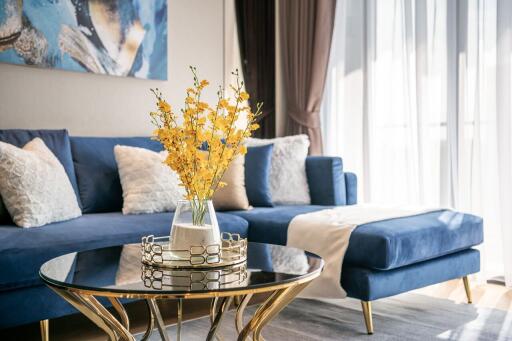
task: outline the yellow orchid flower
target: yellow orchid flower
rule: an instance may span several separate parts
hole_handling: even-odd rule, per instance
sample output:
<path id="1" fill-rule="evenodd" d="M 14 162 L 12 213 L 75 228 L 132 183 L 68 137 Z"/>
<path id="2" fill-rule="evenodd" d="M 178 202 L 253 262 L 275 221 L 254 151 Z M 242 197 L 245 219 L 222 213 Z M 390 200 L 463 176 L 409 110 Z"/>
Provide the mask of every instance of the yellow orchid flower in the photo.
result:
<path id="1" fill-rule="evenodd" d="M 153 137 L 160 142 L 169 153 L 164 163 L 178 174 L 181 184 L 186 190 L 186 200 L 206 200 L 211 199 L 217 189 L 226 185 L 221 179 L 229 165 L 236 156 L 246 154 L 247 148 L 243 142 L 259 125 L 255 122 L 261 113 L 261 104 L 257 105 L 256 113 L 252 113 L 250 108 L 243 102 L 249 99 L 249 94 L 242 90 L 242 84 L 238 78 L 238 72 L 234 73 L 237 77 L 236 83 L 228 87 L 233 91 L 232 100 L 224 95 L 224 90 L 219 90 L 217 104 L 213 106 L 199 100 L 202 90 L 210 84 L 207 80 L 198 81 L 196 69 L 191 67 L 194 77 L 193 87 L 186 88 L 185 107 L 181 112 L 181 116 L 172 112 L 172 108 L 165 100 L 159 90 L 151 90 L 157 99 L 157 111 L 150 112 L 150 117 L 157 128 L 153 132 Z M 245 127 L 239 127 L 239 117 L 245 117 L 247 121 Z"/>

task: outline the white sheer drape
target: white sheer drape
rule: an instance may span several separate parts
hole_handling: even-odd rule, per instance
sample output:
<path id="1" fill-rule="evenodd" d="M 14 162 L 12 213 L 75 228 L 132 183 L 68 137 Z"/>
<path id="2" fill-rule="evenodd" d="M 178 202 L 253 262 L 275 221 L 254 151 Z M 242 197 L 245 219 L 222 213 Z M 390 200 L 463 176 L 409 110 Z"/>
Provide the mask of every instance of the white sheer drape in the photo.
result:
<path id="1" fill-rule="evenodd" d="M 508 286 L 512 286 L 512 128 L 511 109 L 512 7 L 508 0 L 465 0 L 457 1 L 435 0 L 420 1 L 394 0 L 338 0 L 334 38 L 322 112 L 322 126 L 326 154 L 343 156 L 345 168 L 355 171 L 360 177 L 360 197 L 367 202 L 401 203 L 448 206 L 483 216 L 485 221 L 485 240 L 482 265 L 487 277 L 505 273 Z"/>

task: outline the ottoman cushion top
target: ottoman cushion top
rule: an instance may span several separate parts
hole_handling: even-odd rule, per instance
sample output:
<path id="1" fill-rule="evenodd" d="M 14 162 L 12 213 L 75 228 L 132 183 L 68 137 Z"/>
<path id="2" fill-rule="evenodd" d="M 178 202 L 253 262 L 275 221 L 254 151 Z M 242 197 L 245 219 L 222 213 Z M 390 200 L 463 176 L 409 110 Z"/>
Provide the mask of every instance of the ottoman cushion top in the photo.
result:
<path id="1" fill-rule="evenodd" d="M 435 258 L 469 248 L 483 242 L 483 223 L 482 218 L 473 215 L 447 210 L 432 212 L 413 216 L 370 223 L 358 226 L 351 236 L 345 260 L 347 264 L 369 267 L 369 268 L 384 270 L 396 268 Z"/>
<path id="2" fill-rule="evenodd" d="M 483 223 L 481 218 L 473 215 L 447 210 L 440 210 L 413 216 L 387 220 L 360 225 L 352 233 L 344 262 L 346 264 L 380 270 L 392 269 L 435 258 L 469 248 L 483 242 Z M 257 208 L 247 211 L 230 212 L 245 218 L 249 223 L 249 240 L 286 245 L 288 224 L 296 215 L 325 209 L 330 207 L 324 206 L 303 205 L 305 206 L 277 206 L 273 208 Z"/>

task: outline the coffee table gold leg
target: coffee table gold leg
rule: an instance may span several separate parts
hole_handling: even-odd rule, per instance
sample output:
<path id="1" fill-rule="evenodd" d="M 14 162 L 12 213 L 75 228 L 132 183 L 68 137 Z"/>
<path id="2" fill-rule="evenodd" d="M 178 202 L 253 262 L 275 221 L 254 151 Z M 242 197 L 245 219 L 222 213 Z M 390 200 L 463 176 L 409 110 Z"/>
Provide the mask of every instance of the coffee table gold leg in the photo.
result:
<path id="1" fill-rule="evenodd" d="M 210 322 L 212 325 L 215 319 L 216 308 L 218 301 L 218 297 L 213 297 L 210 304 Z"/>
<path id="2" fill-rule="evenodd" d="M 263 303 L 259 306 L 251 320 L 247 324 L 242 330 L 239 334 L 238 341 L 245 341 L 254 331 L 258 325 L 259 321 L 261 320 L 261 316 L 265 310 L 270 309 L 276 298 L 283 294 L 287 289 L 279 289 L 272 293 L 268 299 Z"/>
<path id="3" fill-rule="evenodd" d="M 243 316 L 245 309 L 249 302 L 252 297 L 252 294 L 248 294 L 244 296 L 243 296 L 237 308 L 236 316 L 235 320 L 235 324 L 237 332 L 240 333 L 243 329 L 244 326 L 243 321 Z"/>
<path id="4" fill-rule="evenodd" d="M 178 309 L 177 316 L 177 341 L 181 341 L 181 333 L 183 314 L 183 299 L 178 299 L 177 306 L 177 311 Z"/>
<path id="5" fill-rule="evenodd" d="M 236 295 L 235 297 L 234 295 L 233 302 L 235 307 L 238 307 L 240 305 L 242 297 L 244 296 L 242 295 Z"/>
<path id="6" fill-rule="evenodd" d="M 209 341 L 213 340 L 218 329 L 219 328 L 223 318 L 224 314 L 229 308 L 233 299 L 233 297 L 229 296 L 231 297 L 223 297 L 219 299 L 220 305 L 218 311 L 215 311 L 215 315 L 214 320 L 208 333 L 206 340 Z"/>
<path id="7" fill-rule="evenodd" d="M 217 307 L 217 302 L 218 304 L 219 298 L 217 297 L 213 297 L 210 304 L 210 323 L 212 326 L 215 320 L 215 319 Z M 221 335 L 218 334 L 220 333 L 216 333 L 215 336 L 218 341 L 222 341 L 223 339 Z"/>
<path id="8" fill-rule="evenodd" d="M 129 318 L 127 313 L 123 306 L 117 298 L 113 297 L 109 297 L 109 300 L 119 316 L 124 327 L 128 330 L 129 330 Z"/>
<path id="9" fill-rule="evenodd" d="M 146 300 L 146 304 L 148 313 L 148 322 L 146 331 L 142 337 L 141 341 L 145 341 L 148 340 L 151 335 L 154 328 L 155 321 L 154 320 L 154 316 L 151 310 L 150 304 L 148 300 Z"/>
<path id="10" fill-rule="evenodd" d="M 55 292 L 87 317 L 106 333 L 111 341 L 120 340 L 116 333 L 116 332 L 125 337 L 125 340 L 133 341 L 135 340 L 123 326 L 109 313 L 110 317 L 118 323 L 121 329 L 117 330 L 113 327 L 113 323 L 109 321 L 109 317 L 101 314 L 96 307 L 92 305 L 90 300 L 87 300 L 82 296 L 76 293 L 63 289 L 55 287 L 51 287 Z"/>
<path id="11" fill-rule="evenodd" d="M 285 308 L 309 283 L 301 284 L 292 287 L 287 289 L 285 293 L 277 299 L 268 311 L 264 312 L 264 316 L 255 329 L 253 339 L 256 340 L 262 340 L 261 333 L 263 327 L 267 324 Z"/>
<path id="12" fill-rule="evenodd" d="M 109 326 L 114 330 L 121 340 L 132 341 L 136 341 L 132 334 L 124 327 L 122 323 L 113 316 L 94 296 L 90 295 L 83 295 L 82 293 L 81 297 L 84 301 L 88 302 L 93 309 L 95 309 L 95 313 L 102 317 Z"/>
<path id="13" fill-rule="evenodd" d="M 147 301 L 150 307 L 152 313 L 155 318 L 156 323 L 161 337 L 163 341 L 169 341 L 169 337 L 168 337 L 164 322 L 157 304 L 155 299 L 147 299 Z"/>
<path id="14" fill-rule="evenodd" d="M 253 317 L 238 336 L 238 341 L 245 341 L 251 333 L 254 341 L 261 341 L 261 329 L 271 320 L 288 304 L 310 283 L 305 283 L 282 289 L 276 291 L 259 307 Z"/>

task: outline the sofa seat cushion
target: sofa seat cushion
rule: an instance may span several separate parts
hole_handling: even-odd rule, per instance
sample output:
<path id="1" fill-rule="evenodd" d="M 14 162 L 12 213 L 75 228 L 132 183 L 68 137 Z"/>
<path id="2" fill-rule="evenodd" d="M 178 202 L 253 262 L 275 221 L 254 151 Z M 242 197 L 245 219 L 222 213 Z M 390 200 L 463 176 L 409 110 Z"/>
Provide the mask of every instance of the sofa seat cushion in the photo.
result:
<path id="1" fill-rule="evenodd" d="M 328 208 L 328 206 L 306 205 L 281 205 L 272 207 L 256 207 L 252 209 L 244 211 L 230 211 L 229 213 L 243 218 L 249 222 L 249 241 L 254 242 L 275 244 L 282 245 L 286 245 L 288 225 L 294 217 L 300 214 L 308 213 Z"/>
<path id="2" fill-rule="evenodd" d="M 353 232 L 351 236 L 348 249 L 344 260 L 344 264 L 383 270 L 391 269 L 412 264 L 469 248 L 479 244 L 483 241 L 483 233 L 482 218 L 473 215 L 444 210 L 414 216 L 375 222 L 358 226 Z M 252 210 L 229 212 L 245 219 L 249 222 L 249 240 L 254 241 L 285 245 L 287 240 L 287 231 L 289 223 L 296 215 L 321 210 L 329 207 L 323 206 L 304 205 L 306 206 L 277 206 L 273 208 L 256 208 Z"/>
<path id="3" fill-rule="evenodd" d="M 0 225 L 0 285 L 0 291 L 29 286 L 36 284 L 41 284 L 38 273 L 41 265 L 51 258 L 67 253 L 123 244 L 140 242 L 142 236 L 152 234 L 156 236 L 169 235 L 173 213 L 164 213 L 141 215 L 123 215 L 119 212 L 115 213 L 108 213 L 88 214 L 73 220 L 51 224 L 36 228 L 28 229 L 22 229 L 7 225 Z M 248 222 L 241 218 L 217 212 L 218 221 L 222 232 L 238 233 L 247 238 Z"/>

